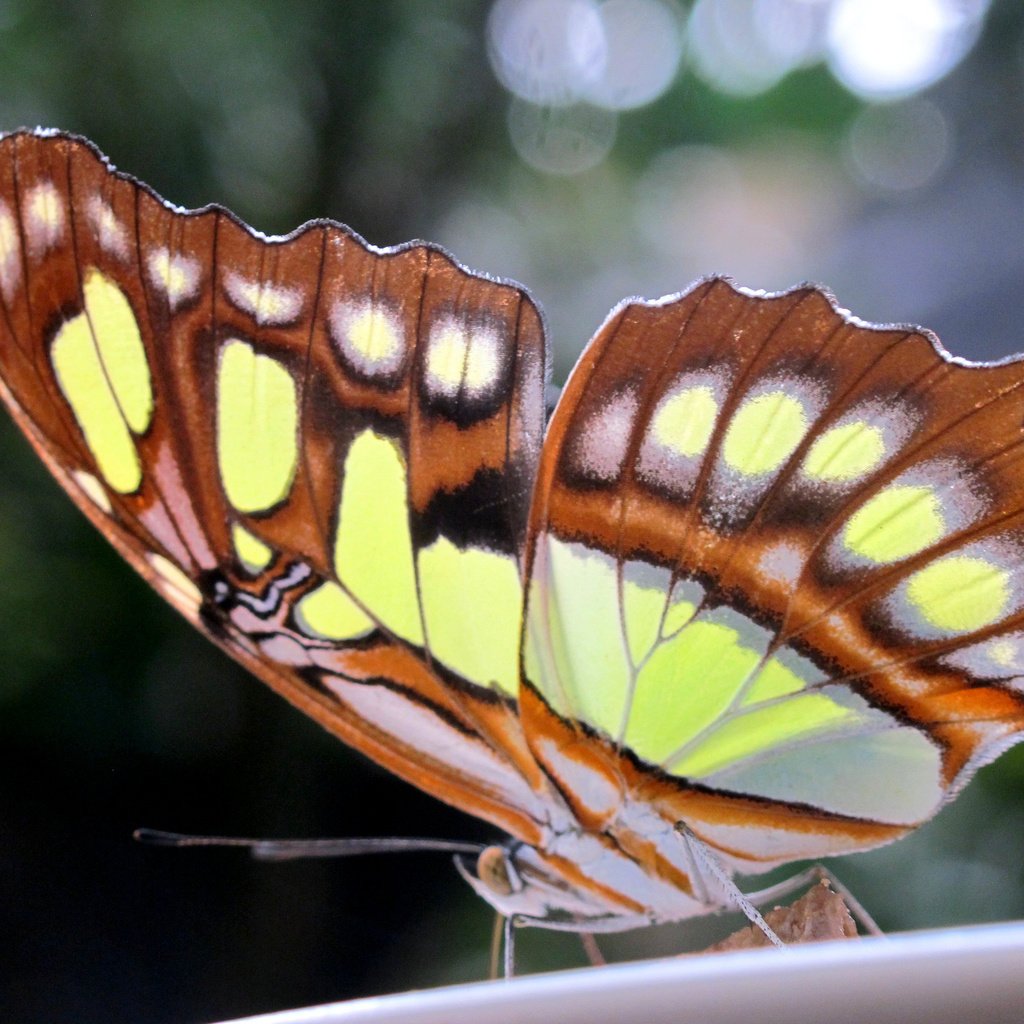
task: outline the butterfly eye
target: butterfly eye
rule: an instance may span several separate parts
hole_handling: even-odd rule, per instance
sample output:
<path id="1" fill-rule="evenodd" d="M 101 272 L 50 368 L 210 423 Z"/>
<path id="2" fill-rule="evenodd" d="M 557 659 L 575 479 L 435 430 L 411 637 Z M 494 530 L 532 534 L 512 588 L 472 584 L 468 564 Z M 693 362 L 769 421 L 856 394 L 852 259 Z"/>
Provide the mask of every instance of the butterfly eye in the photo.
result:
<path id="1" fill-rule="evenodd" d="M 505 848 L 498 845 L 492 845 L 483 849 L 478 857 L 476 866 L 478 878 L 495 894 L 501 896 L 509 896 L 523 889 L 523 883 L 515 869 Z"/>

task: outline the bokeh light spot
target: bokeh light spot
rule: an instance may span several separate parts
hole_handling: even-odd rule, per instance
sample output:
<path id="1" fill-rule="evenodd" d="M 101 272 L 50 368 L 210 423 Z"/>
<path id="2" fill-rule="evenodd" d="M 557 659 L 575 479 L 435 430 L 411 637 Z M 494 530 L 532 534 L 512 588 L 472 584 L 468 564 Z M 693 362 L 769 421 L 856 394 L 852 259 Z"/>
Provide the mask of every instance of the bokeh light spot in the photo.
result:
<path id="1" fill-rule="evenodd" d="M 607 0 L 599 10 L 606 41 L 606 58 L 602 74 L 594 80 L 586 90 L 586 100 L 596 105 L 619 110 L 641 107 L 657 99 L 670 85 L 676 75 L 682 52 L 681 24 L 676 9 L 658 0 Z"/>
<path id="2" fill-rule="evenodd" d="M 521 99 L 543 106 L 569 105 L 577 101 L 589 85 L 602 75 L 606 59 L 606 39 L 598 8 L 591 0 L 498 0 L 491 11 L 488 22 L 489 57 L 496 76 L 508 90 Z"/>
<path id="3" fill-rule="evenodd" d="M 697 0 L 688 23 L 688 39 L 693 67 L 697 74 L 717 90 L 737 96 L 755 95 L 769 89 L 794 68 L 818 59 L 822 49 L 827 5 L 817 0 Z"/>
<path id="4" fill-rule="evenodd" d="M 977 38 L 988 6 L 987 0 L 850 0 L 836 0 L 832 8 L 828 29 L 829 65 L 834 74 L 848 89 L 865 98 L 878 100 L 909 95 L 931 84 L 949 72 L 966 54 Z"/>
<path id="5" fill-rule="evenodd" d="M 566 107 L 542 107 L 516 99 L 511 103 L 508 119 L 511 140 L 519 156 L 532 167 L 550 174 L 569 175 L 580 173 L 601 163 L 611 150 L 616 135 L 617 115 L 603 108 L 582 104 Z"/>
<path id="6" fill-rule="evenodd" d="M 946 164 L 951 148 L 951 136 L 948 121 L 939 108 L 928 100 L 920 98 L 894 105 L 869 106 L 860 113 L 851 126 L 846 142 L 846 152 L 855 174 L 868 185 L 888 191 L 911 190 L 928 184 Z"/>
<path id="7" fill-rule="evenodd" d="M 636 223 L 642 238 L 678 276 L 682 267 L 690 275 L 724 272 L 761 287 L 781 288 L 817 273 L 811 254 L 828 249 L 835 230 L 842 224 L 848 204 L 832 159 L 809 140 L 794 134 L 745 150 L 689 145 L 660 153 L 637 184 Z"/>

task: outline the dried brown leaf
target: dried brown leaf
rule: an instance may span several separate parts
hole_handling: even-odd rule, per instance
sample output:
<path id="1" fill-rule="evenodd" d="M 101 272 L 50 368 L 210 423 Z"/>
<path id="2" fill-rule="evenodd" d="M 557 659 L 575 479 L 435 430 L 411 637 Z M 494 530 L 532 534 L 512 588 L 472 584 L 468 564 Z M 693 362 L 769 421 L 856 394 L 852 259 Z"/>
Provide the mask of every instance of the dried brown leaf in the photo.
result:
<path id="1" fill-rule="evenodd" d="M 789 944 L 856 938 L 858 933 L 854 920 L 842 897 L 831 889 L 826 880 L 822 880 L 798 900 L 789 906 L 776 907 L 764 915 L 769 926 L 784 943 Z M 717 952 L 770 946 L 769 940 L 757 926 L 749 925 L 707 948 L 704 952 Z"/>

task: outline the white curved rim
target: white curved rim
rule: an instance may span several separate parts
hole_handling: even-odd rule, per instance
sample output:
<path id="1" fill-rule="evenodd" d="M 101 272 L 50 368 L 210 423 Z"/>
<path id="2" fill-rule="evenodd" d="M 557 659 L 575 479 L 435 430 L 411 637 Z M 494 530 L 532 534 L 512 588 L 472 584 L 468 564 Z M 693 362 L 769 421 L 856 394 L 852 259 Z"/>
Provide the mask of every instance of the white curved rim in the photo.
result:
<path id="1" fill-rule="evenodd" d="M 931 1024 L 978 1024 L 1019 1019 L 1024 1008 L 1024 921 L 798 946 L 779 951 L 769 949 L 666 959 L 531 976 L 504 982 L 486 982 L 356 1000 L 244 1018 L 233 1024 L 538 1024 L 728 1024 L 748 1020 L 760 1022 L 827 1021 L 831 1024 L 927 1021 Z"/>

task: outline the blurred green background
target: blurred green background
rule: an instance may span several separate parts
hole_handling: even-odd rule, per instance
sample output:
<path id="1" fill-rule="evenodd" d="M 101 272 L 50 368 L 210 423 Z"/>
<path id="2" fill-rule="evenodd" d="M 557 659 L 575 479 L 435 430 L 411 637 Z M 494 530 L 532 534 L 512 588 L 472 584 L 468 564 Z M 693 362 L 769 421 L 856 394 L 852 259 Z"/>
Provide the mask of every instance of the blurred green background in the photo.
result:
<path id="1" fill-rule="evenodd" d="M 659 296 L 715 270 L 762 289 L 820 280 L 863 319 L 925 323 L 957 354 L 982 360 L 1018 350 L 1024 249 L 1024 6 L 1012 0 L 698 0 L 542 0 L 386 2 L 191 0 L 170 4 L 5 1 L 0 4 L 0 126 L 53 125 L 90 136 L 115 162 L 182 206 L 222 202 L 263 232 L 284 232 L 311 216 L 334 216 L 381 246 L 420 236 L 442 243 L 472 267 L 524 281 L 548 313 L 558 382 L 610 307 L 625 295 Z M 138 825 L 207 833 L 270 836 L 403 835 L 490 838 L 487 828 L 427 798 L 345 749 L 242 672 L 157 600 L 74 510 L 4 416 L 0 429 L 0 1008 L 3 1021 L 191 1022 L 485 976 L 491 917 L 439 855 L 261 866 L 232 851 L 174 851 L 138 847 L 129 836 Z M 834 866 L 887 930 L 1024 917 L 1024 759 L 1017 752 L 984 770 L 957 803 L 905 842 Z M 720 919 L 606 941 L 612 955 L 632 958 L 702 945 L 736 925 Z M 582 962 L 574 937 L 521 932 L 521 967 L 536 971 Z"/>

